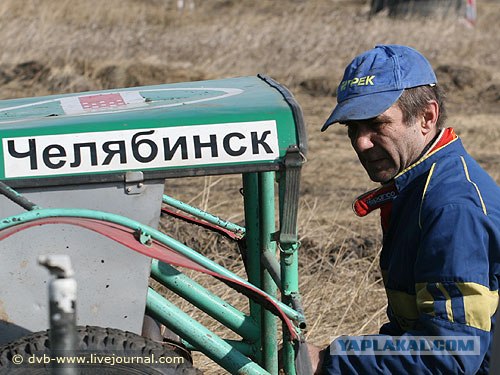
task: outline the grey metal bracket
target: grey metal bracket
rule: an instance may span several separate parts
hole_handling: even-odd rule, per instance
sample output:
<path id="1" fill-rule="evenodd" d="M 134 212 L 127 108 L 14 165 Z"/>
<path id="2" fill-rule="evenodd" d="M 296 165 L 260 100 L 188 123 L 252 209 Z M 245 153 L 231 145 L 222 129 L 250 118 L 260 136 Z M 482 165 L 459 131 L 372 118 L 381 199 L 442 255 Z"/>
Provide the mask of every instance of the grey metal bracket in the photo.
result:
<path id="1" fill-rule="evenodd" d="M 130 171 L 125 173 L 125 193 L 128 195 L 135 195 L 143 193 L 145 190 L 144 177 L 143 172 L 139 171 Z"/>

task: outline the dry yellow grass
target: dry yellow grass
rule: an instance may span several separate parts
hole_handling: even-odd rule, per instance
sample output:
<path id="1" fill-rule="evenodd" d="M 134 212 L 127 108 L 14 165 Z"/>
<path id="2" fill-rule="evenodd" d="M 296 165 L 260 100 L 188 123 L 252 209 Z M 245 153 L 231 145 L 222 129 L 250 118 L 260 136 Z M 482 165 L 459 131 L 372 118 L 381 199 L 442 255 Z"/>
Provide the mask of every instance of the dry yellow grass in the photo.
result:
<path id="1" fill-rule="evenodd" d="M 352 199 L 373 186 L 358 163 L 341 128 L 335 128 L 320 134 L 319 128 L 336 101 L 332 95 L 346 65 L 354 55 L 379 43 L 398 43 L 413 46 L 424 53 L 438 70 L 438 77 L 449 90 L 450 108 L 450 123 L 463 138 L 466 147 L 500 183 L 500 38 L 497 25 L 500 21 L 500 2 L 493 0 L 479 1 L 478 26 L 472 30 L 457 20 L 440 18 L 391 20 L 382 15 L 368 20 L 368 0 L 264 0 L 260 1 L 212 0 L 197 1 L 195 11 L 177 12 L 174 0 L 87 0 L 3 0 L 0 4 L 0 35 L 2 42 L 0 53 L 0 97 L 6 98 L 105 88 L 267 73 L 287 85 L 295 94 L 304 110 L 309 136 L 309 153 L 302 186 L 300 220 L 301 252 L 301 286 L 309 327 L 307 335 L 311 342 L 324 346 L 337 334 L 375 333 L 385 319 L 385 296 L 378 271 L 377 252 L 381 245 L 377 213 L 360 220 L 350 210 Z M 241 181 L 234 177 L 166 181 L 166 192 L 237 222 L 242 222 L 242 211 L 233 212 Z M 199 230 L 189 230 L 177 223 L 165 222 L 168 231 L 241 274 L 242 268 L 236 256 L 236 249 L 225 241 Z M 201 356 L 196 356 L 196 365 L 210 374 L 219 374 L 223 371 Z M 244 306 L 243 300 L 226 289 L 220 288 L 233 304 Z M 201 249 L 200 237 L 206 241 Z"/>

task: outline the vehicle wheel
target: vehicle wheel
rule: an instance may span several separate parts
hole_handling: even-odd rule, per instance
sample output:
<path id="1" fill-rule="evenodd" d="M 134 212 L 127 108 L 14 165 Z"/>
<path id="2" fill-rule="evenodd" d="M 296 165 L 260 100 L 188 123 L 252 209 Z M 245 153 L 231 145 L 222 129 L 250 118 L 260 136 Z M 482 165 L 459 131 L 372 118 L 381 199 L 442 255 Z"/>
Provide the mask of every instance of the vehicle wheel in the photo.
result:
<path id="1" fill-rule="evenodd" d="M 80 363 L 76 365 L 78 374 L 88 375 L 95 374 L 117 375 L 122 374 L 171 374 L 193 375 L 201 373 L 192 367 L 190 359 L 167 344 L 163 344 L 138 335 L 133 333 L 115 329 L 89 326 L 77 328 L 77 349 L 74 357 L 66 357 L 62 356 L 64 362 L 70 358 L 74 358 Z M 21 338 L 15 341 L 0 347 L 0 374 L 50 374 L 53 363 L 61 362 L 61 358 L 50 359 L 50 350 L 49 331 L 41 331 Z"/>

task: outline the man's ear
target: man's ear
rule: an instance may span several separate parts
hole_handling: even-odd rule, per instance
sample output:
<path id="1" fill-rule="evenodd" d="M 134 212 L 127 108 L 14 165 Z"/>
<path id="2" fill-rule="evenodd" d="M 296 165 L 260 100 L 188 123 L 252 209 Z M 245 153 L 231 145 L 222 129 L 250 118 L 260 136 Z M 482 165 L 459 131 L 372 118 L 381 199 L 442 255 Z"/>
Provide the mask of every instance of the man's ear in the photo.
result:
<path id="1" fill-rule="evenodd" d="M 421 123 L 421 129 L 423 134 L 426 135 L 436 129 L 436 125 L 439 115 L 439 105 L 435 100 L 431 100 L 428 104 L 422 114 Z"/>

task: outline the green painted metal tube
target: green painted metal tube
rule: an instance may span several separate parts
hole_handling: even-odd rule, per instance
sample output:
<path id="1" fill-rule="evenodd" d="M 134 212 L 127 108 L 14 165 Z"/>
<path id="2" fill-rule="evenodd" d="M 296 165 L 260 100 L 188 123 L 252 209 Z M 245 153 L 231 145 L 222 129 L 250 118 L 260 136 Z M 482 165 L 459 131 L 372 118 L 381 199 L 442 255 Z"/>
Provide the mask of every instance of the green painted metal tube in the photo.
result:
<path id="1" fill-rule="evenodd" d="M 227 339 L 222 339 L 227 343 L 235 349 L 245 355 L 252 358 L 256 358 L 257 354 L 261 353 L 260 348 L 257 348 L 255 344 L 250 344 L 246 342 L 242 341 Z M 187 349 L 193 351 L 199 351 L 199 349 L 188 342 L 183 340 L 182 342 Z"/>
<path id="2" fill-rule="evenodd" d="M 283 369 L 286 375 L 296 375 L 295 360 L 295 350 L 293 344 L 293 343 L 288 340 L 284 340 L 283 345 L 282 351 L 283 361 Z"/>
<path id="3" fill-rule="evenodd" d="M 222 219 L 216 216 L 206 212 L 198 208 L 189 205 L 181 201 L 175 199 L 167 195 L 163 195 L 163 203 L 169 205 L 194 216 L 202 219 L 206 221 L 224 228 L 234 233 L 245 234 L 245 228 L 238 225 Z"/>
<path id="4" fill-rule="evenodd" d="M 293 295 L 298 293 L 298 244 L 294 244 L 289 246 L 283 246 L 281 249 L 281 256 L 283 259 L 281 262 L 281 273 L 282 289 L 284 293 L 287 297 L 291 297 Z M 287 303 L 292 301 L 290 299 Z"/>
<path id="5" fill-rule="evenodd" d="M 177 334 L 183 337 L 198 349 L 225 369 L 232 374 L 264 375 L 269 373 L 263 369 L 257 364 L 238 351 L 232 346 L 185 313 L 177 307 L 150 288 L 148 291 L 147 302 L 147 306 L 148 312 L 156 319 Z"/>
<path id="6" fill-rule="evenodd" d="M 284 302 L 291 306 L 293 304 L 292 297 L 299 295 L 298 274 L 298 243 L 280 243 L 280 250 L 281 282 L 281 288 Z M 285 330 L 284 332 L 284 339 L 282 352 L 283 358 L 283 365 L 285 373 L 291 375 L 296 375 L 295 362 L 295 350 L 289 336 Z M 280 177 L 280 188 L 279 192 L 280 198 L 280 223 L 283 218 L 283 210 L 282 212 L 285 190 L 285 179 L 284 172 Z"/>
<path id="7" fill-rule="evenodd" d="M 170 265 L 154 259 L 151 266 L 151 274 L 154 279 L 211 316 L 239 335 L 246 340 L 253 342 L 257 341 L 259 337 L 259 330 L 255 322 L 249 317 L 222 299 L 210 292 L 190 278 Z"/>
<path id="8" fill-rule="evenodd" d="M 259 222 L 259 200 L 258 177 L 257 173 L 248 173 L 243 175 L 243 184 L 244 206 L 245 215 L 246 237 L 245 235 L 246 244 L 245 265 L 249 282 L 257 287 L 261 287 L 260 243 Z M 254 301 L 250 300 L 250 315 L 256 323 L 258 327 L 259 340 L 261 336 L 261 313 L 262 307 Z M 261 352 L 259 351 L 257 359 L 261 364 Z M 257 345 L 261 346 L 260 341 Z"/>
<path id="9" fill-rule="evenodd" d="M 249 285 L 247 281 L 238 276 L 192 249 L 178 241 L 155 229 L 131 219 L 117 215 L 98 211 L 82 209 L 70 209 L 61 208 L 57 209 L 42 209 L 25 212 L 21 214 L 2 219 L 0 222 L 0 230 L 13 226 L 22 222 L 26 222 L 38 219 L 52 217 L 60 217 L 62 216 L 88 218 L 112 222 L 140 231 L 142 236 L 148 236 L 174 249 L 188 258 L 208 269 L 227 277 L 237 280 L 241 283 Z M 303 319 L 303 316 L 288 306 L 275 299 L 274 300 L 289 318 L 296 320 Z"/>
<path id="10" fill-rule="evenodd" d="M 9 199 L 23 208 L 30 211 L 33 210 L 40 209 L 41 207 L 30 201 L 24 196 L 8 186 L 0 180 L 0 193 Z"/>
<path id="11" fill-rule="evenodd" d="M 262 264 L 269 273 L 274 281 L 276 285 L 281 286 L 281 274 L 280 265 L 274 253 L 273 254 L 269 253 L 262 253 L 261 256 L 261 262 Z"/>
<path id="12" fill-rule="evenodd" d="M 273 238 L 275 230 L 274 187 L 274 172 L 263 172 L 259 174 L 260 222 L 260 241 L 261 253 L 266 253 L 274 256 L 276 249 L 276 243 Z M 262 333 L 263 367 L 272 374 L 278 374 L 277 319 L 273 314 L 266 310 L 262 310 Z M 262 266 L 261 278 L 262 282 L 262 289 L 271 296 L 275 297 L 277 293 L 277 287 L 269 272 Z"/>

